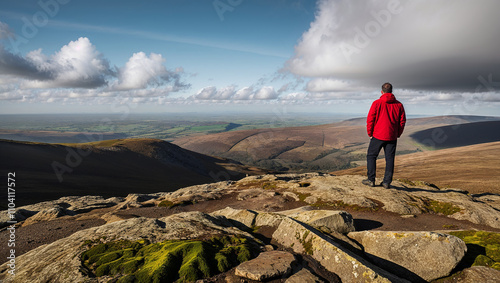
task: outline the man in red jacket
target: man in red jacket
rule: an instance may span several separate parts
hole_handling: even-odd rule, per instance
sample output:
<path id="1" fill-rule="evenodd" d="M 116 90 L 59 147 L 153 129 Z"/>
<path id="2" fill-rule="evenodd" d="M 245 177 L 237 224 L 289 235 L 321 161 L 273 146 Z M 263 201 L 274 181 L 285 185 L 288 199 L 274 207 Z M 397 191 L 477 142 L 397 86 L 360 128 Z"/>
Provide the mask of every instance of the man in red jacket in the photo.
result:
<path id="1" fill-rule="evenodd" d="M 375 186 L 376 168 L 376 161 L 381 149 L 384 148 L 386 164 L 384 178 L 381 184 L 385 189 L 389 188 L 393 178 L 394 164 L 396 150 L 397 140 L 403 132 L 406 121 L 405 111 L 403 105 L 395 97 L 392 93 L 392 86 L 389 82 L 382 85 L 382 96 L 373 102 L 367 117 L 367 134 L 371 138 L 367 153 L 367 171 L 368 179 L 362 181 L 363 184 L 373 187 Z"/>

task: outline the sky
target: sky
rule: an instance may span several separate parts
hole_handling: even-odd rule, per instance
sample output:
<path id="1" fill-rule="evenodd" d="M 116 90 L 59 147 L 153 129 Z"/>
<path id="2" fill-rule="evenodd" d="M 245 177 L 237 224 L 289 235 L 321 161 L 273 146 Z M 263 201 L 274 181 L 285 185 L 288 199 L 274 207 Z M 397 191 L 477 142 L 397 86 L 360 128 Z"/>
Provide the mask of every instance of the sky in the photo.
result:
<path id="1" fill-rule="evenodd" d="M 243 112 L 366 113 L 372 102 L 380 96 L 381 85 L 387 81 L 393 84 L 395 97 L 402 102 L 410 115 L 500 115 L 500 16 L 500 1 L 492 0 L 394 0 L 362 1 L 336 0 L 224 0 L 196 1 L 192 0 L 144 1 L 118 0 L 39 0 L 33 1 L 1 0 L 0 5 L 0 114 L 76 113 L 113 113 L 125 108 L 128 112 L 147 113 L 190 112 Z"/>

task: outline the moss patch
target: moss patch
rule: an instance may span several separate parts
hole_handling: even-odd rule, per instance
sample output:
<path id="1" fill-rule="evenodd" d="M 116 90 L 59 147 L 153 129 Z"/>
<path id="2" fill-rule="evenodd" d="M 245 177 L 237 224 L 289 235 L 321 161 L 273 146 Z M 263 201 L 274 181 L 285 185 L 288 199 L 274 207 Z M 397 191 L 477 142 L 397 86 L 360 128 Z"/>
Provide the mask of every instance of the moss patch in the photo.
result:
<path id="1" fill-rule="evenodd" d="M 354 204 L 348 204 L 342 201 L 318 201 L 312 204 L 310 205 L 314 207 L 323 208 L 332 207 L 338 209 L 350 209 L 354 211 L 365 212 L 375 212 L 379 210 L 383 205 L 377 201 L 370 199 L 371 200 L 377 204 L 373 207 L 366 207 Z"/>
<path id="2" fill-rule="evenodd" d="M 447 215 L 451 215 L 455 213 L 462 211 L 459 207 L 454 205 L 455 204 L 445 202 L 441 202 L 433 200 L 424 199 L 423 201 L 426 212 L 433 212 L 439 214 Z"/>
<path id="3" fill-rule="evenodd" d="M 274 183 L 267 182 L 263 184 L 262 187 L 265 190 L 273 190 L 277 188 L 277 185 Z"/>
<path id="4" fill-rule="evenodd" d="M 467 252 L 463 261 L 468 266 L 478 265 L 491 267 L 500 270 L 500 233 L 487 232 L 483 231 L 458 231 L 454 232 L 449 232 L 449 234 L 461 238 L 467 244 Z"/>
<path id="5" fill-rule="evenodd" d="M 158 205 L 158 207 L 165 207 L 170 208 L 174 206 L 175 205 L 172 201 L 164 200 L 165 201 L 161 201 Z"/>
<path id="6" fill-rule="evenodd" d="M 312 196 L 310 195 L 312 194 L 308 193 L 295 192 L 297 195 L 299 199 L 299 201 L 300 201 L 304 202 L 307 197 Z"/>
<path id="7" fill-rule="evenodd" d="M 206 240 L 175 240 L 152 244 L 145 240 L 135 241 L 135 242 L 123 240 L 97 244 L 81 254 L 82 264 L 97 277 L 108 275 L 120 282 L 192 282 L 199 279 L 211 277 L 218 273 L 226 271 L 256 256 L 257 245 L 254 241 L 238 236 L 219 236 Z"/>
<path id="8" fill-rule="evenodd" d="M 162 201 L 158 204 L 158 207 L 175 208 L 173 207 L 179 206 L 183 206 L 195 204 L 195 202 L 193 201 L 189 201 L 187 200 L 179 202 L 174 203 L 174 202 L 166 200 Z"/>

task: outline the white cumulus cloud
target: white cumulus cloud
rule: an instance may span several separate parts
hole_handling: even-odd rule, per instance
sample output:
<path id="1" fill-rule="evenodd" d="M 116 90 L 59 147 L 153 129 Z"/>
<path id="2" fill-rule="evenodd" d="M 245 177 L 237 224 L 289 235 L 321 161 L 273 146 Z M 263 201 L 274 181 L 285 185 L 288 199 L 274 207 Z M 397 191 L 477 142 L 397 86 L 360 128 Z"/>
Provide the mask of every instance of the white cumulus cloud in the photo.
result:
<path id="1" fill-rule="evenodd" d="M 208 86 L 201 89 L 194 95 L 189 98 L 196 100 L 225 100 L 229 101 L 248 100 L 273 100 L 278 99 L 279 93 L 274 90 L 274 87 L 270 86 L 264 86 L 256 90 L 252 87 L 244 87 L 238 90 L 237 91 L 235 86 L 230 86 L 218 89 L 214 86 Z"/>
<path id="2" fill-rule="evenodd" d="M 23 84 L 23 87 L 30 88 L 56 88 L 60 87 L 89 88 L 93 88 L 105 85 L 107 77 L 112 74 L 108 61 L 97 51 L 88 38 L 81 37 L 77 40 L 71 42 L 64 46 L 57 52 L 51 56 L 44 55 L 40 49 L 29 52 L 25 57 L 13 54 L 1 47 L 0 48 L 0 75 L 14 76 L 26 80 Z"/>
<path id="3" fill-rule="evenodd" d="M 152 53 L 148 56 L 143 52 L 139 52 L 133 54 L 124 67 L 119 70 L 118 81 L 115 88 L 120 90 L 141 89 L 150 86 L 157 86 L 176 78 L 176 73 L 168 71 L 164 65 L 165 61 L 161 54 Z"/>
<path id="4" fill-rule="evenodd" d="M 148 56 L 143 52 L 134 53 L 122 68 L 111 68 L 108 61 L 86 37 L 81 37 L 63 46 L 56 53 L 49 55 L 45 54 L 42 49 L 33 50 L 24 56 L 12 53 L 0 43 L 0 100 L 7 100 L 28 102 L 83 101 L 95 102 L 95 98 L 102 97 L 120 99 L 140 97 L 139 101 L 163 99 L 171 93 L 190 87 L 181 80 L 185 70 L 181 67 L 177 67 L 174 71 L 169 71 L 164 65 L 166 60 L 161 54 L 152 53 Z M 8 35 L 8 26 L 0 22 L 0 40 Z"/>

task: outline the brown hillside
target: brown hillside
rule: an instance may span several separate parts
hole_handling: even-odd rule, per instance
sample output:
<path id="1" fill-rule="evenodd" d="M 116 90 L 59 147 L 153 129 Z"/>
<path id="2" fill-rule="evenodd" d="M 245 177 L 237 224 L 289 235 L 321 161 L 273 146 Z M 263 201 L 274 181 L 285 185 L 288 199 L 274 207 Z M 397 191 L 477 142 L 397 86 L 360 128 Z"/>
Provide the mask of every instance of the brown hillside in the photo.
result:
<path id="1" fill-rule="evenodd" d="M 232 162 L 226 159 L 211 157 L 186 150 L 165 141 L 152 139 L 122 139 L 83 144 L 52 144 L 8 141 L 0 139 L 0 157 L 2 163 L 0 168 L 2 172 L 16 172 L 16 205 L 23 205 L 48 200 L 56 199 L 63 196 L 76 195 L 124 196 L 130 193 L 149 193 L 161 191 L 172 191 L 186 186 L 230 179 L 238 179 L 248 174 L 261 174 L 265 172 Z"/>
<path id="2" fill-rule="evenodd" d="M 475 194 L 500 194 L 500 142 L 493 142 L 462 147 L 423 152 L 396 157 L 395 178 L 400 179 L 420 180 L 435 184 L 439 187 L 447 187 L 463 189 Z M 351 169 L 333 172 L 333 174 L 340 175 L 366 175 L 366 166 Z M 382 178 L 385 165 L 385 160 L 379 160 L 377 166 L 377 176 Z"/>
<path id="3" fill-rule="evenodd" d="M 205 154 L 219 156 L 236 160 L 243 163 L 272 170 L 300 172 L 319 171 L 325 172 L 342 169 L 364 164 L 363 160 L 369 140 L 365 128 L 365 118 L 358 118 L 337 123 L 315 126 L 234 131 L 208 135 L 178 139 L 173 142 L 184 148 Z M 426 146 L 418 143 L 411 136 L 416 133 L 432 128 L 471 122 L 489 120 L 498 118 L 474 116 L 444 116 L 427 118 L 409 119 L 404 133 L 398 144 L 398 154 L 404 154 L 427 150 Z"/>

